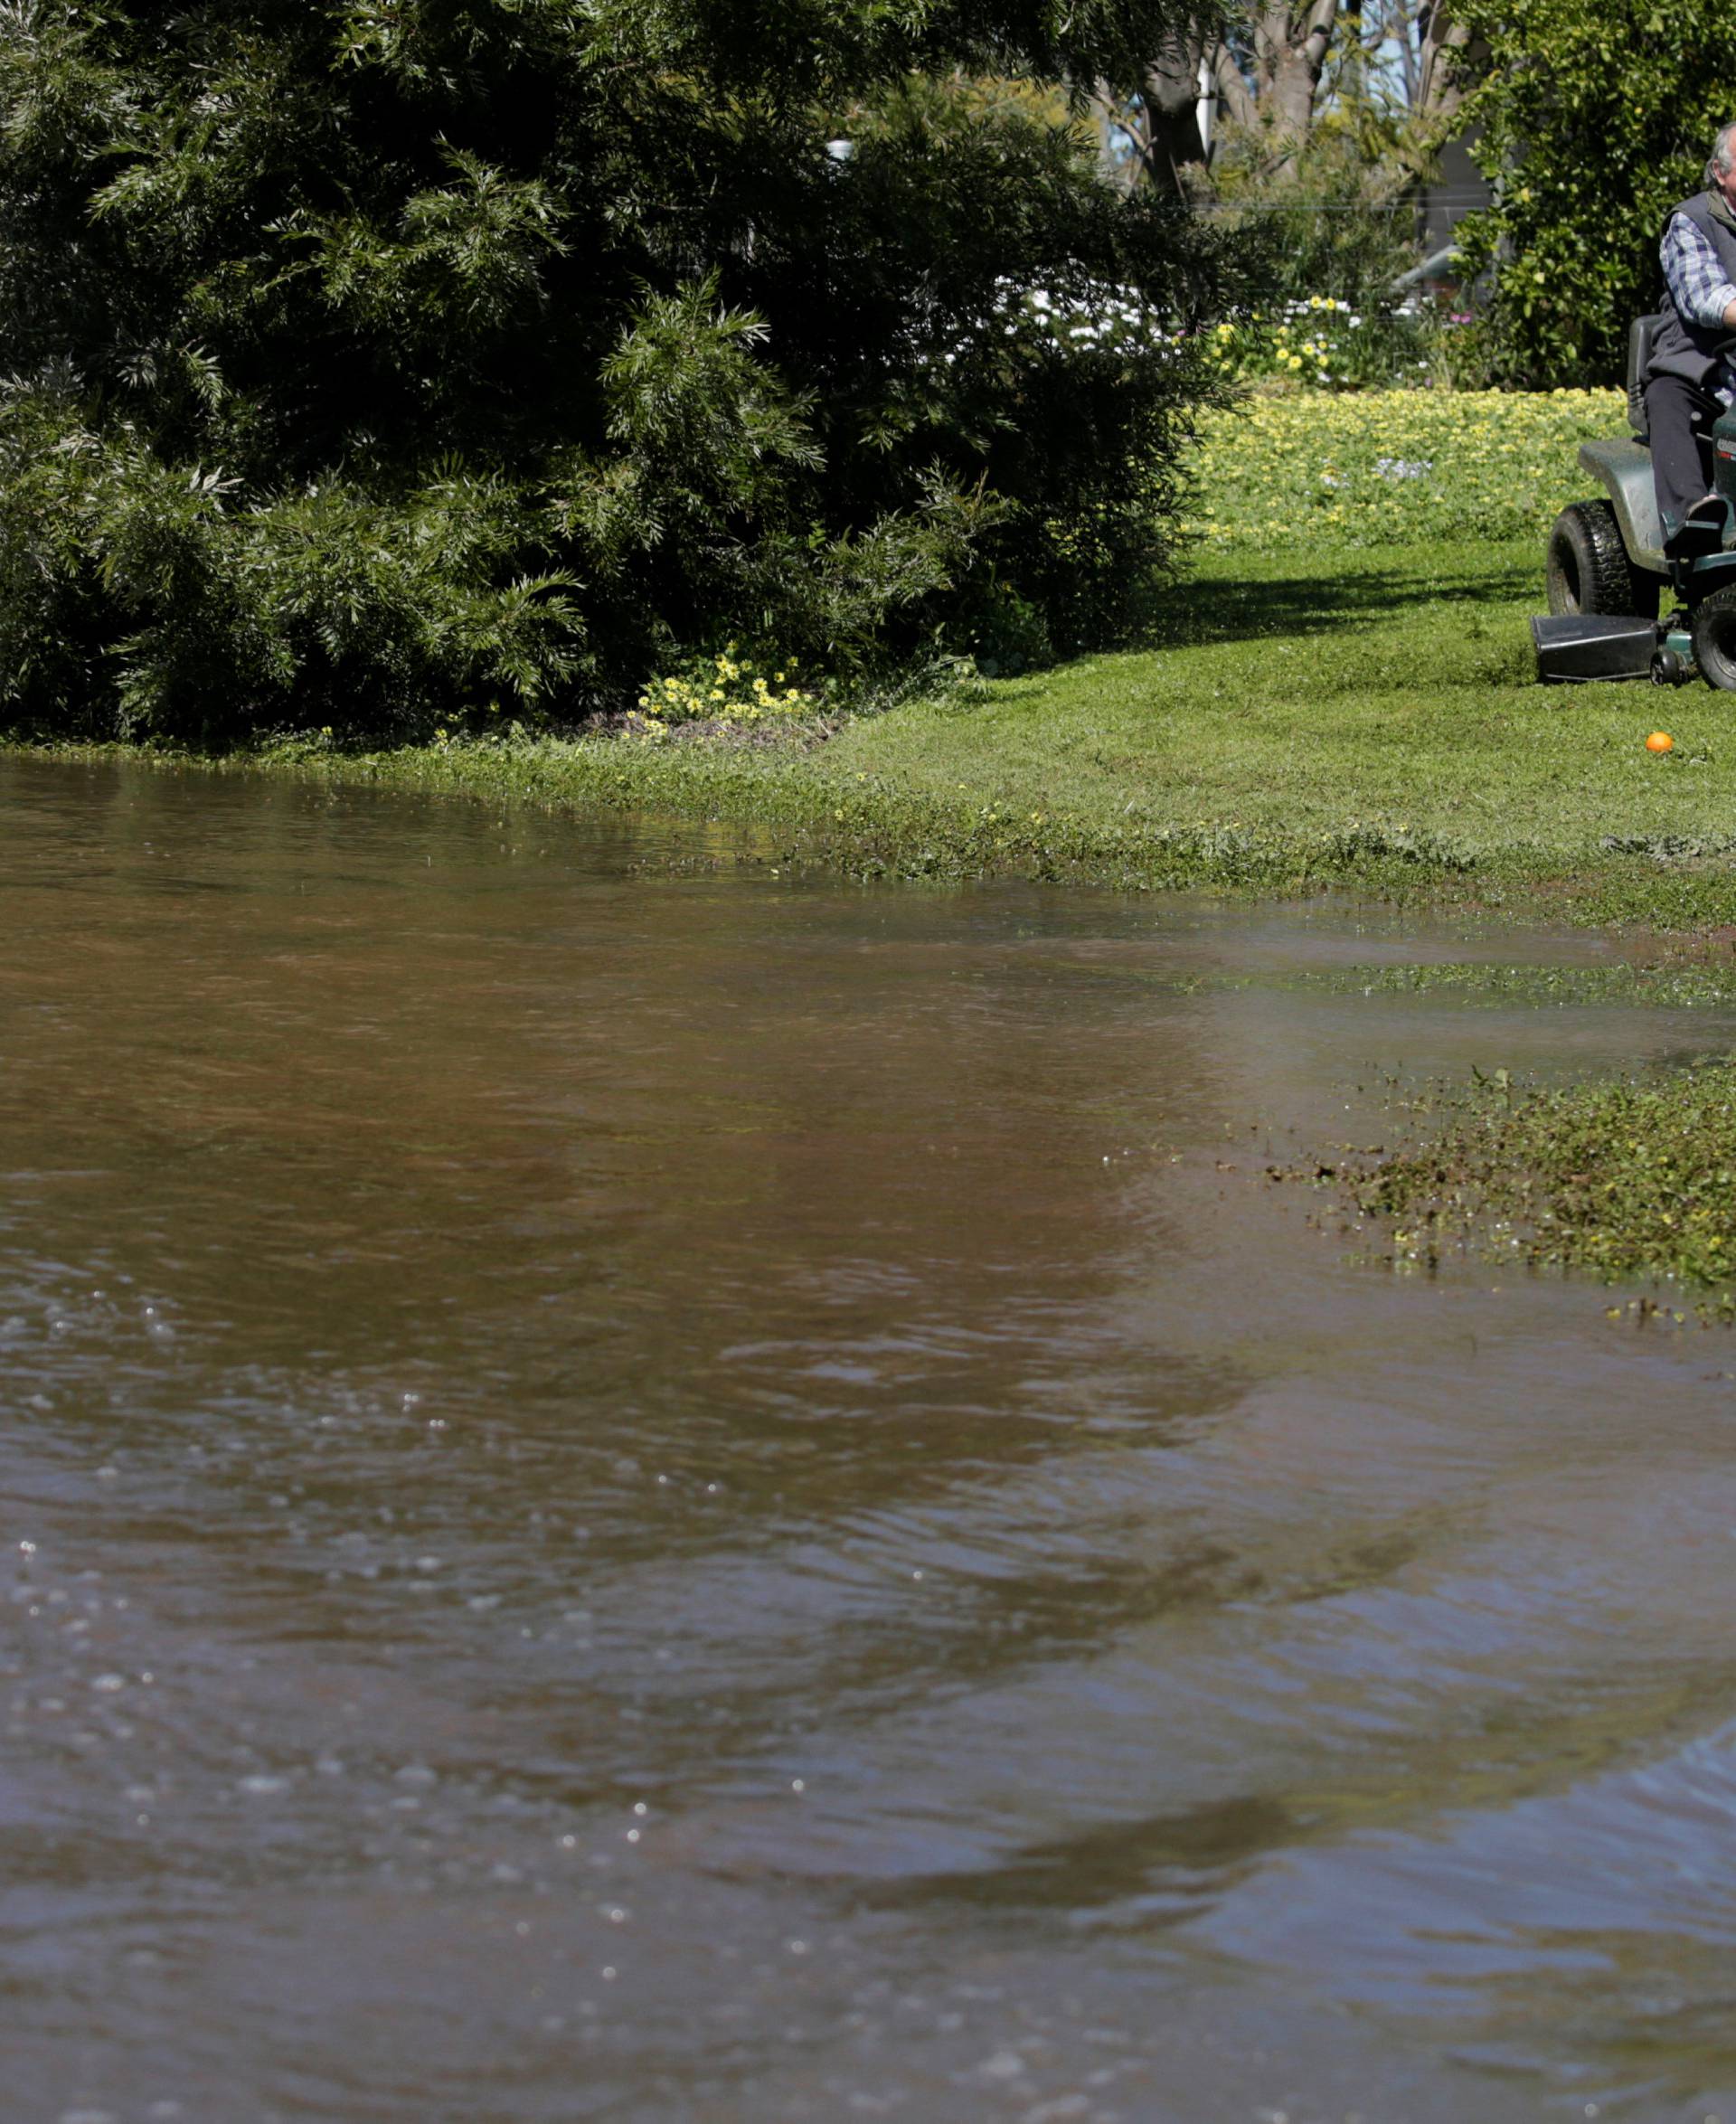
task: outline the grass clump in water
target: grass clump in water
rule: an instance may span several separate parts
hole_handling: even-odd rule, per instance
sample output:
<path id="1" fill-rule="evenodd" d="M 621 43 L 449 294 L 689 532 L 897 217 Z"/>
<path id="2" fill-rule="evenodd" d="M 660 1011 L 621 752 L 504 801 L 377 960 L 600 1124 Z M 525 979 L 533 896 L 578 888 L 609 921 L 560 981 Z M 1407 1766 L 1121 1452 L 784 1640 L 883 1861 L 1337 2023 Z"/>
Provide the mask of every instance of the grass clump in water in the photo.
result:
<path id="1" fill-rule="evenodd" d="M 1430 1259 L 1443 1243 L 1467 1243 L 1534 1265 L 1589 1270 L 1609 1279 L 1662 1276 L 1701 1287 L 1724 1287 L 1720 1311 L 1736 1310 L 1729 1286 L 1736 1271 L 1736 1065 L 1721 1060 L 1667 1075 L 1624 1078 L 1553 1090 L 1518 1092 L 1503 1072 L 1478 1084 L 1457 1119 L 1429 1146 L 1388 1156 L 1354 1185 L 1362 1212 L 1393 1221 L 1400 1258 Z"/>
<path id="2" fill-rule="evenodd" d="M 1302 977 L 1297 985 L 1338 993 L 1439 996 L 1448 994 L 1472 1005 L 1491 1007 L 1727 1008 L 1736 1004 L 1736 969 L 1723 963 L 1621 962 L 1599 966 L 1563 966 L 1449 961 L 1397 966 L 1355 966 Z"/>

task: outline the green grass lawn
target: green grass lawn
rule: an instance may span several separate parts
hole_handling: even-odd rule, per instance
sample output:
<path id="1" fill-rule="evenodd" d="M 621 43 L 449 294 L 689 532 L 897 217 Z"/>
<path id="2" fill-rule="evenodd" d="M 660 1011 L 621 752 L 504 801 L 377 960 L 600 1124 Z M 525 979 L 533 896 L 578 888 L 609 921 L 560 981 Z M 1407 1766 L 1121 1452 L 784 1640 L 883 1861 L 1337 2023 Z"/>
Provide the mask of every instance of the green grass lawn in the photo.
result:
<path id="1" fill-rule="evenodd" d="M 1403 393 L 1256 400 L 1208 423 L 1194 524 L 1204 540 L 1170 601 L 1158 645 L 1134 655 L 1099 656 L 848 727 L 826 750 L 826 768 L 903 797 L 993 807 L 1005 826 L 1044 828 L 1137 876 L 1288 887 L 1330 876 L 1384 891 L 1448 890 L 1503 897 L 1546 880 L 1588 917 L 1699 926 L 1736 911 L 1736 869 L 1725 878 L 1736 814 L 1736 700 L 1695 684 L 1667 696 L 1644 685 L 1546 689 L 1535 682 L 1526 618 L 1541 608 L 1543 533 L 1559 506 L 1589 490 L 1576 451 L 1585 436 L 1621 431 L 1623 406 L 1614 392 L 1532 395 Z M 1662 721 L 1678 741 L 1671 756 L 1647 754 L 1643 740 Z M 1500 531 L 1498 543 L 1470 534 L 1479 522 Z"/>
<path id="2" fill-rule="evenodd" d="M 848 728 L 827 750 L 832 771 L 857 769 L 910 789 L 972 792 L 1016 810 L 1051 812 L 1128 830 L 1231 829 L 1301 849 L 1360 833 L 1463 860 L 1486 861 L 1521 849 L 1556 861 L 1595 852 L 1603 835 L 1679 830 L 1685 811 L 1707 827 L 1726 817 L 1736 786 L 1736 745 L 1718 789 L 1715 767 L 1658 766 L 1642 741 L 1665 703 L 1649 688 L 1544 689 L 1533 683 L 1526 614 L 1539 606 L 1537 554 L 1523 546 L 1452 545 L 1207 558 L 1174 597 L 1163 647 L 1134 655 L 1090 657 L 1038 675 L 994 684 L 961 702 L 912 707 Z M 1684 752 L 1720 726 L 1714 695 L 1682 693 Z"/>

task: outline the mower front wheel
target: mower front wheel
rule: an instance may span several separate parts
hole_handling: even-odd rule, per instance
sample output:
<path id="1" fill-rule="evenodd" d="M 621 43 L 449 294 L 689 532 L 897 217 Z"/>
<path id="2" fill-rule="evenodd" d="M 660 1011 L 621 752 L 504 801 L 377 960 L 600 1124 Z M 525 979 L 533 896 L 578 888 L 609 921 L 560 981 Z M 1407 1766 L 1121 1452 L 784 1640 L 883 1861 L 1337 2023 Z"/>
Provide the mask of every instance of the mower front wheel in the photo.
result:
<path id="1" fill-rule="evenodd" d="M 1694 610 L 1691 625 L 1695 663 L 1707 684 L 1720 690 L 1736 691 L 1736 585 L 1731 585 L 1707 595 Z"/>
<path id="2" fill-rule="evenodd" d="M 1656 618 L 1661 578 L 1634 566 L 1628 555 L 1613 506 L 1605 500 L 1573 503 L 1560 513 L 1551 530 L 1546 554 L 1546 590 L 1549 611 L 1554 615 L 1631 615 L 1648 619 Z"/>

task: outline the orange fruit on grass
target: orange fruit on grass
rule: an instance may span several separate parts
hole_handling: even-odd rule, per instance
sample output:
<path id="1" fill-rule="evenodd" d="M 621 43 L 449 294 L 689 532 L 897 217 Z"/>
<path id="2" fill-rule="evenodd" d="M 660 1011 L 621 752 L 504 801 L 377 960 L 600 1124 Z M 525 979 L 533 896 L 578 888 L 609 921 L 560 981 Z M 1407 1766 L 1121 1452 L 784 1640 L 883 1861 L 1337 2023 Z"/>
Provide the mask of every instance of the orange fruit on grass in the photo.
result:
<path id="1" fill-rule="evenodd" d="M 1654 731 L 1646 740 L 1646 748 L 1655 754 L 1663 754 L 1673 750 L 1674 740 L 1669 733 L 1660 731 Z"/>

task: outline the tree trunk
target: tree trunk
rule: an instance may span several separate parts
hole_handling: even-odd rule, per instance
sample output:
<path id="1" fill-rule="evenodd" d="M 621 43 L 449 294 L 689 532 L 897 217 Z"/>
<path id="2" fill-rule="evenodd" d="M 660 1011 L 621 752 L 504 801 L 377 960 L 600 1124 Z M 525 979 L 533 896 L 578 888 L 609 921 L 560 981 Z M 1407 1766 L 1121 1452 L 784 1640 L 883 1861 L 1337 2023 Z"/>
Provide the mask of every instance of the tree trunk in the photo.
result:
<path id="1" fill-rule="evenodd" d="M 1444 135 L 1466 98 L 1467 89 L 1460 73 L 1459 62 L 1471 48 L 1470 33 L 1452 21 L 1446 0 L 1423 0 L 1419 21 L 1419 70 L 1414 108 L 1416 114 Z"/>
<path id="2" fill-rule="evenodd" d="M 1141 95 L 1147 116 L 1147 166 L 1150 178 L 1159 187 L 1181 194 L 1185 190 L 1182 172 L 1189 165 L 1203 166 L 1206 153 L 1198 121 L 1199 78 L 1203 42 L 1196 35 L 1167 42 L 1147 77 Z"/>
<path id="3" fill-rule="evenodd" d="M 1227 46 L 1219 42 L 1209 55 L 1218 90 L 1222 113 L 1234 125 L 1247 128 L 1258 123 L 1258 106 L 1244 77 Z"/>
<path id="4" fill-rule="evenodd" d="M 1133 178 L 1179 196 L 1186 194 L 1184 171 L 1190 165 L 1203 166 L 1207 156 L 1198 121 L 1199 74 L 1206 42 L 1201 33 L 1191 31 L 1168 40 L 1144 80 L 1136 106 L 1104 83 L 1099 83 L 1091 100 L 1105 136 L 1114 127 L 1132 139 L 1135 150 Z"/>
<path id="5" fill-rule="evenodd" d="M 1252 17 L 1252 38 L 1256 76 L 1256 99 L 1270 130 L 1272 149 L 1280 162 L 1292 161 L 1307 146 L 1311 133 L 1315 101 L 1331 40 L 1337 0 L 1263 0 Z"/>

